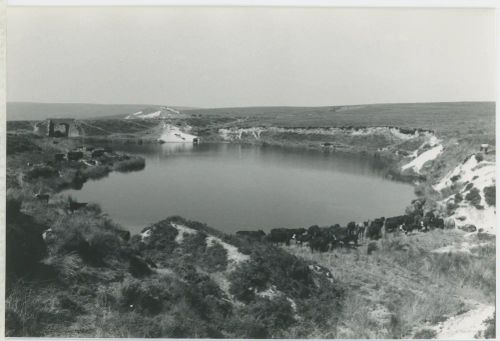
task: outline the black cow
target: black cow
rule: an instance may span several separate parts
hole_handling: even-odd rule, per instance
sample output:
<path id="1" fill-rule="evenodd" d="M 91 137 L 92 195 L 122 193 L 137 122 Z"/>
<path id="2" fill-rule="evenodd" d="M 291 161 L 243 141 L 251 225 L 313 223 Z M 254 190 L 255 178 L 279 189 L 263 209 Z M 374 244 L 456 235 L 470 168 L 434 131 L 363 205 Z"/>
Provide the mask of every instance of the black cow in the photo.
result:
<path id="1" fill-rule="evenodd" d="M 276 244 L 283 243 L 287 245 L 287 246 L 290 245 L 290 240 L 292 236 L 291 235 L 289 230 L 285 228 L 275 228 L 277 229 L 272 229 L 268 235 L 266 237 L 267 241 L 272 242 L 270 243 Z"/>
<path id="2" fill-rule="evenodd" d="M 374 240 L 379 239 L 382 237 L 382 229 L 384 225 L 385 220 L 384 216 L 380 218 L 374 219 L 368 227 L 366 232 L 366 236 L 370 239 Z"/>
<path id="3" fill-rule="evenodd" d="M 386 231 L 390 233 L 396 231 L 400 226 L 409 224 L 411 221 L 411 217 L 407 215 L 402 215 L 400 216 L 390 217 L 386 219 L 385 223 L 385 227 Z"/>
<path id="4" fill-rule="evenodd" d="M 307 230 L 307 232 L 311 238 L 315 237 L 319 235 L 320 235 L 321 231 L 320 227 L 317 225 L 312 225 L 314 226 L 310 226 Z"/>
<path id="5" fill-rule="evenodd" d="M 264 231 L 260 230 L 256 230 L 258 231 L 237 231 L 236 234 L 238 236 L 243 237 L 247 239 L 257 240 L 259 241 L 263 239 L 266 235 Z"/>
<path id="6" fill-rule="evenodd" d="M 442 229 L 444 229 L 444 219 L 440 218 L 435 218 L 431 224 L 432 224 L 432 227 Z"/>
<path id="7" fill-rule="evenodd" d="M 302 246 L 304 243 L 309 242 L 310 242 L 311 238 L 311 236 L 308 231 L 304 229 L 304 232 L 299 234 L 294 234 L 292 237 L 293 240 L 295 240 L 296 244 Z"/>
<path id="8" fill-rule="evenodd" d="M 322 232 L 311 237 L 309 241 L 309 246 L 311 250 L 311 252 L 317 251 L 321 252 L 325 252 L 329 250 L 332 242 L 332 240 L 327 231 L 323 230 L 320 231 Z"/>
<path id="9" fill-rule="evenodd" d="M 330 233 L 332 240 L 332 245 L 331 243 L 332 248 L 337 245 L 344 246 L 348 246 L 352 241 L 355 247 L 357 246 L 360 232 L 361 231 L 354 222 L 350 222 L 346 227 L 340 227 L 339 225 L 335 225 L 330 227 Z"/>

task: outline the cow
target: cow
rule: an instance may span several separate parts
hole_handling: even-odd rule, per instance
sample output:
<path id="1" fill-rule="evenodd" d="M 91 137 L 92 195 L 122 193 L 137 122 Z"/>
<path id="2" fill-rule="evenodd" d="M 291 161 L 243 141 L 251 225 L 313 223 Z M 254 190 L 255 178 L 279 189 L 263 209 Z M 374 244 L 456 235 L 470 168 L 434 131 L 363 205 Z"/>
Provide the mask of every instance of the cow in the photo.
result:
<path id="1" fill-rule="evenodd" d="M 444 220 L 441 218 L 435 218 L 432 223 L 432 226 L 435 228 L 443 229 L 444 227 Z"/>
<path id="2" fill-rule="evenodd" d="M 295 234 L 291 237 L 295 240 L 296 245 L 298 245 L 302 246 L 304 243 L 309 242 L 310 242 L 311 238 L 311 235 L 307 232 L 309 231 L 306 231 L 301 234 Z"/>
<path id="3" fill-rule="evenodd" d="M 266 236 L 265 232 L 261 230 L 256 230 L 258 231 L 237 231 L 236 234 L 238 236 L 248 239 L 256 240 L 260 241 L 261 240 Z"/>
<path id="4" fill-rule="evenodd" d="M 406 224 L 411 220 L 410 216 L 406 215 L 402 215 L 400 216 L 390 217 L 386 219 L 385 223 L 385 227 L 386 231 L 390 233 L 396 231 L 401 225 Z"/>
<path id="5" fill-rule="evenodd" d="M 321 233 L 321 230 L 319 226 L 317 225 L 313 225 L 308 228 L 307 231 L 311 238 L 317 236 Z"/>
<path id="6" fill-rule="evenodd" d="M 385 216 L 380 218 L 374 219 L 368 227 L 366 233 L 367 237 L 370 239 L 380 239 L 382 236 L 382 229 L 384 225 L 385 220 Z"/>
<path id="7" fill-rule="evenodd" d="M 423 227 L 424 232 L 427 232 L 432 226 L 433 228 L 433 223 L 436 218 L 433 212 L 427 212 L 421 222 L 421 224 Z"/>
<path id="8" fill-rule="evenodd" d="M 285 228 L 275 228 L 277 229 L 272 229 L 268 235 L 266 236 L 266 240 L 274 244 L 278 244 L 283 243 L 289 246 L 291 237 L 289 230 Z"/>
<path id="9" fill-rule="evenodd" d="M 329 250 L 332 242 L 332 240 L 328 233 L 325 229 L 321 229 L 319 233 L 316 234 L 311 236 L 311 238 L 309 242 L 309 246 L 311 250 L 311 252 L 317 251 L 321 252 L 325 252 Z"/>

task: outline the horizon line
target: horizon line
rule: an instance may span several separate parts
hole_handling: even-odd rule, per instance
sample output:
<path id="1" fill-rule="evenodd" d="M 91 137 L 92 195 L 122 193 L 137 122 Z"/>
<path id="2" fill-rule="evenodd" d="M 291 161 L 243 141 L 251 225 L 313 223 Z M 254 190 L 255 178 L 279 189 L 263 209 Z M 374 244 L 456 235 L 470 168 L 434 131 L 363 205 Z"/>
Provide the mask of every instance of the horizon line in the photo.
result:
<path id="1" fill-rule="evenodd" d="M 24 104 L 41 104 L 70 105 L 91 105 L 114 106 L 154 106 L 177 107 L 192 108 L 186 110 L 207 109 L 225 109 L 248 108 L 276 108 L 280 107 L 295 108 L 310 108 L 333 107 L 342 107 L 366 105 L 378 105 L 401 104 L 423 104 L 468 103 L 496 103 L 496 100 L 460 100 L 458 101 L 436 101 L 424 102 L 426 101 L 418 102 L 375 102 L 367 103 L 345 104 L 315 105 L 267 105 L 227 106 L 202 106 L 180 105 L 156 104 L 130 103 L 103 103 L 81 102 L 51 102 L 29 101 L 6 101 L 6 105 L 15 103 Z"/>

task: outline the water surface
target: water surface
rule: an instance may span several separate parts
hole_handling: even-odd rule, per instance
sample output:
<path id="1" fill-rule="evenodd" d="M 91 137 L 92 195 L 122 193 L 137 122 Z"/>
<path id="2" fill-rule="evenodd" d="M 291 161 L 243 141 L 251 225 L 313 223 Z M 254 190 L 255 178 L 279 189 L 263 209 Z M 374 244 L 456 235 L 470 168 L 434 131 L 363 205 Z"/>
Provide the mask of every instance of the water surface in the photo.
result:
<path id="1" fill-rule="evenodd" d="M 374 159 L 358 156 L 274 147 L 247 146 L 227 144 L 165 144 L 161 145 L 132 145 L 121 147 L 124 152 L 146 157 L 146 167 L 143 171 L 128 173 L 112 173 L 104 179 L 86 182 L 82 190 L 73 190 L 65 192 L 84 202 L 97 202 L 116 221 L 136 233 L 149 224 L 173 215 L 179 215 L 191 220 L 197 220 L 229 233 L 244 229 L 263 229 L 267 231 L 276 227 L 307 227 L 314 224 L 322 225 L 345 224 L 350 221 L 360 221 L 377 217 L 401 214 L 414 196 L 412 185 L 385 180 Z"/>

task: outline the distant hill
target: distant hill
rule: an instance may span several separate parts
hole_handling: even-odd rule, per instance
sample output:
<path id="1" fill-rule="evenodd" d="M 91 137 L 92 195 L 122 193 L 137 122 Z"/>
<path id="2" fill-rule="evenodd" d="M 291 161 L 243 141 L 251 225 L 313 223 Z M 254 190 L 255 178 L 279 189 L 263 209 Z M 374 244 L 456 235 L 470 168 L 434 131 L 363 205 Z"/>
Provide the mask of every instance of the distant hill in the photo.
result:
<path id="1" fill-rule="evenodd" d="M 99 104 L 77 103 L 47 103 L 25 102 L 7 102 L 7 120 L 42 120 L 48 118 L 71 118 L 84 119 L 115 118 L 124 118 L 129 115 L 139 112 L 147 108 L 160 110 L 161 105 L 134 104 Z M 193 108 L 170 106 L 175 110 L 194 109 Z"/>
<path id="2" fill-rule="evenodd" d="M 192 116 L 215 117 L 231 117 L 240 120 L 239 127 L 268 126 L 297 127 L 382 126 L 394 126 L 406 128 L 423 128 L 446 134 L 451 132 L 480 131 L 485 134 L 495 135 L 495 102 L 439 102 L 434 103 L 414 103 L 374 104 L 343 106 L 313 107 L 260 107 L 199 109 L 187 110 L 183 112 Z"/>

